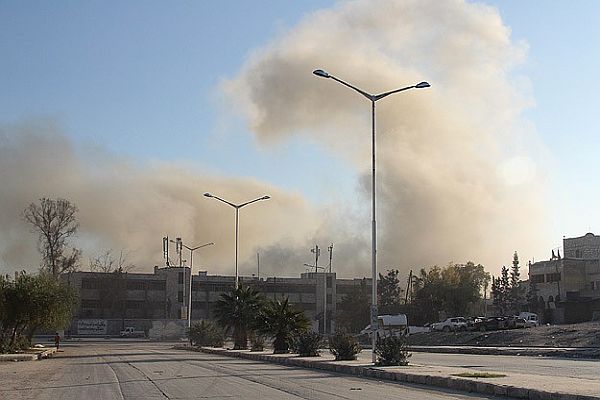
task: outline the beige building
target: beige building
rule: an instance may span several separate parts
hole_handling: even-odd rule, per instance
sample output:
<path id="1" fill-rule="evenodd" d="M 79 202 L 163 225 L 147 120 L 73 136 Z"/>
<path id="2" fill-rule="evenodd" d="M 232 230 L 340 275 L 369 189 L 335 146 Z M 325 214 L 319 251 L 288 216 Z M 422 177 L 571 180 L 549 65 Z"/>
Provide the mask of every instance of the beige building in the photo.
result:
<path id="1" fill-rule="evenodd" d="M 549 260 L 537 262 L 530 265 L 529 272 L 529 280 L 536 285 L 538 298 L 545 308 L 556 311 L 550 312 L 557 322 L 577 322 L 600 317 L 600 236 L 589 233 L 581 237 L 563 239 L 563 258 L 558 250 Z"/>

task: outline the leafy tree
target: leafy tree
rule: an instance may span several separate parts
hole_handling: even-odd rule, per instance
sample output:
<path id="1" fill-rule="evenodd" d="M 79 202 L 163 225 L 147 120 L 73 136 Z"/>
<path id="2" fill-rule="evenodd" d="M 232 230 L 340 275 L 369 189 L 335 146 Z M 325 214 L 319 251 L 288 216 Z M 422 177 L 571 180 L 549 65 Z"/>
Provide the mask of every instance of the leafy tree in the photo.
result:
<path id="1" fill-rule="evenodd" d="M 288 353 L 290 345 L 294 337 L 300 333 L 307 330 L 309 326 L 309 321 L 302 311 L 294 310 L 288 301 L 288 297 L 283 299 L 270 300 L 259 315 L 256 326 L 259 333 L 268 335 L 274 338 L 273 344 L 274 348 L 274 353 Z"/>
<path id="2" fill-rule="evenodd" d="M 75 291 L 67 285 L 62 284 L 51 276 L 44 274 L 34 276 L 23 273 L 14 281 L 1 280 L 0 299 L 4 311 L 0 316 L 0 347 L 2 351 L 14 349 L 20 344 L 27 346 L 36 331 L 42 328 L 51 329 L 60 329 L 67 325 L 70 320 L 75 302 Z"/>
<path id="3" fill-rule="evenodd" d="M 509 271 L 507 267 L 503 265 L 501 272 L 501 276 L 497 278 L 492 286 L 493 303 L 497 308 L 501 315 L 505 315 L 509 311 L 510 307 L 510 294 L 511 288 L 510 284 Z"/>
<path id="4" fill-rule="evenodd" d="M 520 311 L 523 306 L 525 302 L 525 288 L 521 286 L 520 277 L 520 269 L 518 255 L 516 251 L 513 256 L 513 260 L 512 265 L 510 272 L 510 286 L 508 292 L 508 302 L 510 309 L 512 313 L 516 314 Z"/>
<path id="5" fill-rule="evenodd" d="M 23 215 L 24 219 L 32 225 L 34 229 L 39 235 L 39 249 L 42 255 L 42 268 L 56 277 L 66 272 L 72 271 L 77 269 L 81 251 L 73 247 L 69 254 L 67 248 L 69 239 L 77 233 L 78 225 L 75 215 L 78 211 L 77 207 L 67 200 L 63 199 L 55 199 L 41 198 L 39 204 L 32 203 L 24 210 Z"/>
<path id="6" fill-rule="evenodd" d="M 354 287 L 351 292 L 344 296 L 338 306 L 335 319 L 337 329 L 347 331 L 347 332 L 358 333 L 370 323 L 370 309 L 371 299 L 369 291 L 364 280 L 360 286 Z"/>
<path id="7" fill-rule="evenodd" d="M 402 290 L 400 287 L 400 282 L 398 278 L 399 270 L 389 269 L 385 275 L 379 274 L 378 291 L 378 304 L 383 307 L 390 306 L 398 306 L 401 300 Z"/>
<path id="8" fill-rule="evenodd" d="M 414 291 L 413 302 L 407 308 L 414 317 L 413 322 L 418 323 L 437 321 L 440 310 L 455 315 L 463 315 L 467 314 L 470 306 L 480 301 L 482 297 L 482 290 L 489 281 L 490 277 L 482 265 L 471 262 L 465 264 L 450 264 L 444 268 L 434 266 L 428 270 L 422 269 L 414 278 L 413 285 Z"/>
<path id="9" fill-rule="evenodd" d="M 240 284 L 237 289 L 235 288 L 229 293 L 223 293 L 220 297 L 215 306 L 215 316 L 217 321 L 225 330 L 226 334 L 232 333 L 234 341 L 234 349 L 247 349 L 248 335 L 249 331 L 255 326 L 257 317 L 264 304 L 264 299 L 258 290 L 251 287 L 247 287 Z"/>

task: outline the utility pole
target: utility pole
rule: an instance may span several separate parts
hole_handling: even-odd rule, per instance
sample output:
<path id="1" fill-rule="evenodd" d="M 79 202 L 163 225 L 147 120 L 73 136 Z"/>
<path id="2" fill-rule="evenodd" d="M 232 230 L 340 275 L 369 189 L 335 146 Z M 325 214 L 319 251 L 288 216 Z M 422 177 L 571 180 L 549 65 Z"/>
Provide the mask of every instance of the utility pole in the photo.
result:
<path id="1" fill-rule="evenodd" d="M 260 255 L 257 251 L 257 278 L 260 279 Z"/>
<path id="2" fill-rule="evenodd" d="M 332 242 L 328 248 L 329 256 L 329 273 L 333 272 L 332 271 L 332 260 L 333 248 L 333 244 Z"/>

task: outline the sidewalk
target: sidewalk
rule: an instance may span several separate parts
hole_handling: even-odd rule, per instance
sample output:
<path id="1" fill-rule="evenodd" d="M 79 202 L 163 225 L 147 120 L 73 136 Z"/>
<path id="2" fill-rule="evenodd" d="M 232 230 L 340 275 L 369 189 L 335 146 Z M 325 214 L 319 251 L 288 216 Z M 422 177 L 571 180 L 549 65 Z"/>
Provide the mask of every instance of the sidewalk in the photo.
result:
<path id="1" fill-rule="evenodd" d="M 34 361 L 49 357 L 58 350 L 54 347 L 49 348 L 31 348 L 26 351 L 22 353 L 6 354 L 0 354 L 0 362 L 30 361 Z"/>
<path id="2" fill-rule="evenodd" d="M 420 384 L 489 395 L 504 396 L 513 398 L 537 400 L 600 400 L 600 380 L 583 379 L 513 373 L 503 373 L 504 377 L 492 378 L 470 378 L 457 376 L 457 374 L 472 374 L 478 370 L 470 368 L 432 366 L 412 364 L 402 367 L 375 367 L 366 361 L 364 356 L 355 361 L 335 361 L 332 355 L 326 350 L 322 351 L 321 357 L 301 357 L 291 354 L 274 355 L 271 351 L 260 352 L 236 351 L 219 348 L 202 348 L 195 350 L 207 353 L 309 368 L 313 368 L 370 378 Z M 178 346 L 177 349 L 186 350 L 193 350 L 188 347 Z M 490 371 L 478 371 L 484 373 L 490 373 Z"/>

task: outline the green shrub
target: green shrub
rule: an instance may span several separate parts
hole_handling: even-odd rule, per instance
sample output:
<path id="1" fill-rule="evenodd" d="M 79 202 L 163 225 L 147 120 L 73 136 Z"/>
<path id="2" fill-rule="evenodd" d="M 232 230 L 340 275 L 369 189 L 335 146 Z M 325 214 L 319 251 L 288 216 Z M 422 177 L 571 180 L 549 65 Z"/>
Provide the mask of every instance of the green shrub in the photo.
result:
<path id="1" fill-rule="evenodd" d="M 294 339 L 293 344 L 293 351 L 298 353 L 302 357 L 315 357 L 320 355 L 319 350 L 321 344 L 322 338 L 320 334 L 316 332 L 310 331 L 300 332 Z"/>
<path id="2" fill-rule="evenodd" d="M 335 361 L 342 360 L 355 360 L 362 349 L 355 339 L 350 335 L 340 332 L 333 335 L 329 337 L 329 347 L 330 351 L 335 357 Z"/>
<path id="3" fill-rule="evenodd" d="M 265 337 L 262 335 L 256 333 L 252 333 L 250 336 L 251 347 L 251 351 L 262 351 L 264 350 L 265 342 Z"/>
<path id="4" fill-rule="evenodd" d="M 223 346 L 224 336 L 223 332 L 213 321 L 202 320 L 199 322 L 192 324 L 188 332 L 189 339 L 192 346 L 204 346 L 221 347 Z"/>
<path id="5" fill-rule="evenodd" d="M 388 336 L 377 340 L 375 352 L 377 356 L 377 365 L 384 366 L 400 365 L 401 366 L 408 365 L 408 359 L 411 355 L 407 350 L 407 338 L 404 336 Z"/>

